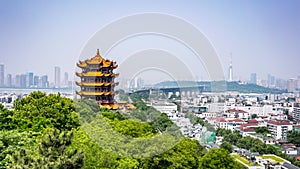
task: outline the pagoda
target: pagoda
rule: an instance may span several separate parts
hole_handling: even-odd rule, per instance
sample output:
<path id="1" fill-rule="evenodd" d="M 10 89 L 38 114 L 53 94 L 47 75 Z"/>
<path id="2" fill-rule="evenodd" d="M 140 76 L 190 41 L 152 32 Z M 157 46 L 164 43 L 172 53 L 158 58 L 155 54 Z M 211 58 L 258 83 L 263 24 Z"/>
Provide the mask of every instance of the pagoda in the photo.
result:
<path id="1" fill-rule="evenodd" d="M 76 85 L 80 86 L 81 90 L 75 92 L 83 98 L 95 99 L 98 104 L 103 107 L 110 109 L 119 109 L 114 98 L 115 94 L 114 87 L 119 84 L 114 82 L 114 80 L 119 74 L 116 74 L 112 71 L 118 67 L 117 62 L 102 58 L 99 52 L 98 48 L 96 55 L 90 59 L 87 59 L 83 61 L 78 61 L 77 66 L 83 70 L 80 72 L 76 72 L 76 74 L 81 80 L 80 82 L 76 82 Z"/>

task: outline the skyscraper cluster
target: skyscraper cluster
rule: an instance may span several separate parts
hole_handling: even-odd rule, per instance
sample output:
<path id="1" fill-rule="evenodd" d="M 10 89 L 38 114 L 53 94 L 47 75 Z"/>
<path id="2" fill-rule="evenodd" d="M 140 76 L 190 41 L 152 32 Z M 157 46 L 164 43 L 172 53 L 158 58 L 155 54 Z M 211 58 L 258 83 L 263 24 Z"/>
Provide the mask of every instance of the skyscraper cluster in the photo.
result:
<path id="1" fill-rule="evenodd" d="M 55 88 L 68 87 L 72 85 L 72 81 L 71 83 L 68 78 L 70 78 L 67 76 L 69 76 L 67 72 L 64 73 L 64 77 L 62 80 L 61 75 L 61 68 L 59 66 L 55 66 L 54 69 L 54 85 L 53 87 Z"/>
<path id="2" fill-rule="evenodd" d="M 37 75 L 33 72 L 29 72 L 13 75 L 9 73 L 5 75 L 5 66 L 4 64 L 0 64 L 0 87 L 5 87 L 26 88 L 54 88 L 52 87 L 58 88 L 63 87 L 67 87 L 71 86 L 72 83 L 68 80 L 68 74 L 66 71 L 64 74 L 64 78 L 62 82 L 61 84 L 60 70 L 60 67 L 57 66 L 53 69 L 55 69 L 54 76 L 54 84 L 49 82 L 49 80 L 48 75 L 43 75 L 41 76 Z"/>
<path id="3" fill-rule="evenodd" d="M 255 84 L 266 87 L 270 88 L 283 89 L 283 90 L 287 89 L 288 92 L 293 92 L 300 91 L 300 76 L 297 77 L 299 78 L 291 78 L 287 80 L 281 79 L 282 78 L 277 78 L 273 75 L 269 74 L 268 73 L 267 78 L 266 80 L 260 79 L 257 78 L 257 74 L 255 73 L 251 73 L 249 83 L 251 84 Z"/>

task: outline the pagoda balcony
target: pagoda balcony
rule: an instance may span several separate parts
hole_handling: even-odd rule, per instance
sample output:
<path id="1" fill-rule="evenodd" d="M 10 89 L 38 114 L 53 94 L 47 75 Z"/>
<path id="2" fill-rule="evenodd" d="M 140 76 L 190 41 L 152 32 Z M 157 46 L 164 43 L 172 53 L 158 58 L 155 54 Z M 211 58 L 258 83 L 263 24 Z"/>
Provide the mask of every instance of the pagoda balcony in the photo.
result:
<path id="1" fill-rule="evenodd" d="M 103 74 L 105 73 L 99 72 L 92 72 L 80 73 L 76 72 L 76 75 L 80 77 L 95 77 L 100 76 L 98 77 L 105 76 L 103 77 L 115 76 L 115 77 L 119 76 L 119 74 L 111 73 Z"/>
<path id="2" fill-rule="evenodd" d="M 76 91 L 76 95 L 77 94 L 81 96 L 100 96 L 104 95 L 105 96 L 114 95 L 117 93 L 114 91 L 102 92 L 98 91 L 100 92 L 90 91 Z"/>

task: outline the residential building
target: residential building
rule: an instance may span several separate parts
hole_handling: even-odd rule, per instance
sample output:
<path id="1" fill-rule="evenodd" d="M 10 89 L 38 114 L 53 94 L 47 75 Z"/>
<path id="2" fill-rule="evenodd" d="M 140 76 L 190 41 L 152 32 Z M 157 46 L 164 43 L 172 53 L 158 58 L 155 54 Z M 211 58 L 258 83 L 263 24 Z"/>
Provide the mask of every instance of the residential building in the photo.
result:
<path id="1" fill-rule="evenodd" d="M 159 102 L 155 102 L 157 103 L 153 103 L 150 105 L 159 111 L 164 113 L 169 114 L 173 112 L 176 112 L 177 110 L 177 105 L 173 103 Z"/>
<path id="2" fill-rule="evenodd" d="M 291 130 L 293 130 L 293 125 L 290 121 L 284 120 L 280 121 L 271 121 L 267 123 L 267 127 L 274 139 L 275 138 L 277 140 L 285 140 L 287 135 L 287 132 Z"/>
<path id="3" fill-rule="evenodd" d="M 292 117 L 293 115 L 293 120 L 300 121 L 300 108 L 299 107 L 295 107 L 293 111 Z"/>

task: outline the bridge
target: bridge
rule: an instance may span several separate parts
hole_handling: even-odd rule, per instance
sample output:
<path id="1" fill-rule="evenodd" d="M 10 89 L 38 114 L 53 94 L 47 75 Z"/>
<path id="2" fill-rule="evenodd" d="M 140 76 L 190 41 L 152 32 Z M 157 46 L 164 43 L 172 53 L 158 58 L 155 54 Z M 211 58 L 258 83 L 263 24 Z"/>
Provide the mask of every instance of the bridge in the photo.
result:
<path id="1" fill-rule="evenodd" d="M 185 96 L 194 96 L 199 94 L 202 93 L 205 87 L 204 85 L 201 85 L 197 86 L 193 86 L 177 87 L 173 87 L 155 88 L 150 88 L 144 89 L 134 90 L 130 92 L 128 92 L 129 95 L 133 93 L 140 93 L 138 94 L 144 93 L 151 94 L 159 92 L 163 92 L 168 97 L 174 94 L 178 96 L 180 95 Z"/>

